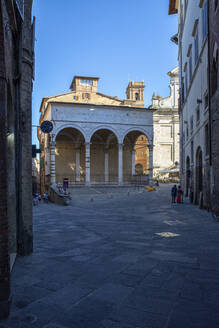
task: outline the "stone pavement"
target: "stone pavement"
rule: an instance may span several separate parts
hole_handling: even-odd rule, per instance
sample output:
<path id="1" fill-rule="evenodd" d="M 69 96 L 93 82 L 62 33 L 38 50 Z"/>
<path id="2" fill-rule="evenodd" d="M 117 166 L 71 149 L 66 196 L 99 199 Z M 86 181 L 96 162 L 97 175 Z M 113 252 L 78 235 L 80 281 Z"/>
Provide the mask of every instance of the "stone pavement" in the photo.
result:
<path id="1" fill-rule="evenodd" d="M 73 198 L 71 206 L 63 207 L 52 204 L 42 204 L 34 208 L 35 252 L 30 256 L 17 259 L 12 274 L 12 292 L 13 298 L 11 315 L 9 319 L 0 323 L 0 327 L 21 328 L 167 328 L 219 328 L 219 223 L 215 222 L 210 214 L 186 202 L 180 205 L 170 204 L 170 185 L 162 185 L 157 192 L 138 192 L 134 189 L 128 194 L 125 188 L 107 190 L 103 188 L 95 189 L 72 190 Z M 91 194 L 94 200 L 90 202 Z"/>

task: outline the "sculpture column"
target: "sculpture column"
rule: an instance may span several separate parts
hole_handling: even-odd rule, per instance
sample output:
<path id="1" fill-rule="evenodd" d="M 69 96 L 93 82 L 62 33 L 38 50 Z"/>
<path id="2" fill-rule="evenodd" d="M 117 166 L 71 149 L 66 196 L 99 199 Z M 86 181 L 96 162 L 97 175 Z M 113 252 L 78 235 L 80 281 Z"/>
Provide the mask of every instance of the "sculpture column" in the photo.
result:
<path id="1" fill-rule="evenodd" d="M 148 145 L 149 153 L 149 183 L 151 187 L 153 184 L 153 149 L 154 145 L 150 144 Z"/>
<path id="2" fill-rule="evenodd" d="M 136 175 L 135 174 L 135 158 L 136 152 L 134 148 L 132 151 L 132 168 L 131 166 L 132 172 L 132 176 Z"/>
<path id="3" fill-rule="evenodd" d="M 51 184 L 55 184 L 56 183 L 56 179 L 55 162 L 55 141 L 53 141 L 51 142 L 50 153 L 50 182 Z"/>
<path id="4" fill-rule="evenodd" d="M 78 149 L 76 149 L 76 182 L 80 182 L 80 148 Z"/>
<path id="5" fill-rule="evenodd" d="M 122 185 L 123 183 L 123 144 L 119 144 L 118 147 L 118 181 L 119 185 Z"/>
<path id="6" fill-rule="evenodd" d="M 90 143 L 86 143 L 86 156 L 85 160 L 86 174 L 86 185 L 88 185 L 89 187 L 90 183 Z"/>
<path id="7" fill-rule="evenodd" d="M 105 182 L 108 183 L 109 181 L 109 153 L 107 148 L 104 153 L 105 163 Z"/>

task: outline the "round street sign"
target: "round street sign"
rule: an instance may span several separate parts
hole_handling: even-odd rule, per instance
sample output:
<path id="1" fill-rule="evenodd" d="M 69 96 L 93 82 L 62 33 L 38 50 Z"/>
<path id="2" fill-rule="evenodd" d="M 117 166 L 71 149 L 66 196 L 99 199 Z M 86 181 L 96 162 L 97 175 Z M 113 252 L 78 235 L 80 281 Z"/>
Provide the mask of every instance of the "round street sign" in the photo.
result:
<path id="1" fill-rule="evenodd" d="M 41 131 L 44 133 L 49 133 L 53 130 L 53 126 L 52 122 L 45 120 L 47 121 L 42 122 L 42 124 L 40 126 Z"/>

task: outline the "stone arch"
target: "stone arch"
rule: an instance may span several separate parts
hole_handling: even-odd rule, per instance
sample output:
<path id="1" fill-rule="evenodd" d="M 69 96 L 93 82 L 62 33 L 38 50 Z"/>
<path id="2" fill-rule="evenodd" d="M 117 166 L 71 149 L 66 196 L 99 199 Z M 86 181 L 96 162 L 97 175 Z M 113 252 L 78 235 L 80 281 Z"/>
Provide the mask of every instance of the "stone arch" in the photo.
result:
<path id="1" fill-rule="evenodd" d="M 149 172 L 149 140 L 144 130 L 145 129 L 132 128 L 127 132 L 126 130 L 126 135 L 124 136 L 123 143 L 123 180 L 127 182 L 132 181 L 134 176 L 138 175 L 138 179 L 142 180 L 146 179 L 146 175 L 148 178 Z"/>
<path id="2" fill-rule="evenodd" d="M 55 140 L 58 134 L 63 130 L 67 128 L 72 128 L 77 130 L 80 131 L 80 132 L 83 136 L 85 140 L 87 140 L 86 135 L 86 134 L 83 128 L 82 129 L 79 125 L 75 124 L 70 123 L 72 124 L 65 123 L 67 124 L 64 124 L 60 126 L 59 126 L 53 131 L 54 139 Z"/>
<path id="3" fill-rule="evenodd" d="M 124 142 L 125 137 L 131 132 L 137 132 L 137 131 L 146 136 L 148 140 L 149 144 L 153 144 L 152 138 L 150 138 L 149 133 L 148 131 L 143 128 L 139 127 L 133 127 L 129 129 L 124 132 L 122 136 L 122 142 Z"/>
<path id="4" fill-rule="evenodd" d="M 108 127 L 103 129 L 102 126 L 95 129 L 90 139 L 90 179 L 91 183 L 99 184 L 108 183 L 118 183 L 118 138 L 116 134 Z"/>
<path id="5" fill-rule="evenodd" d="M 91 139 L 94 134 L 99 130 L 108 130 L 110 131 L 116 136 L 118 144 L 119 143 L 121 143 L 121 139 L 118 132 L 111 126 L 105 125 L 102 125 L 98 126 L 93 129 L 92 130 L 89 135 L 88 138 L 89 141 L 87 142 L 91 142 Z"/>
<path id="6" fill-rule="evenodd" d="M 65 125 L 64 127 L 60 128 L 56 134 L 55 141 L 55 172 L 56 182 L 59 186 L 63 184 L 64 179 L 68 179 L 69 186 L 76 183 L 83 183 L 85 180 L 85 170 L 86 172 L 85 163 L 85 139 L 84 135 L 77 127 L 70 125 Z"/>

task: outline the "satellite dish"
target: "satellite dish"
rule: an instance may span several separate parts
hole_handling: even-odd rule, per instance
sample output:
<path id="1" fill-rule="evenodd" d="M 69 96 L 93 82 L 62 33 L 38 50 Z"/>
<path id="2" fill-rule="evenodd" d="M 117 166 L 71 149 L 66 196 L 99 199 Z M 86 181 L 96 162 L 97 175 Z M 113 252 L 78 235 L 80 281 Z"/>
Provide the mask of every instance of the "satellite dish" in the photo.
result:
<path id="1" fill-rule="evenodd" d="M 41 123 L 40 128 L 43 133 L 47 133 L 47 134 L 51 132 L 53 129 L 53 125 L 51 121 L 45 120 L 47 121 L 42 122 L 42 125 Z"/>

